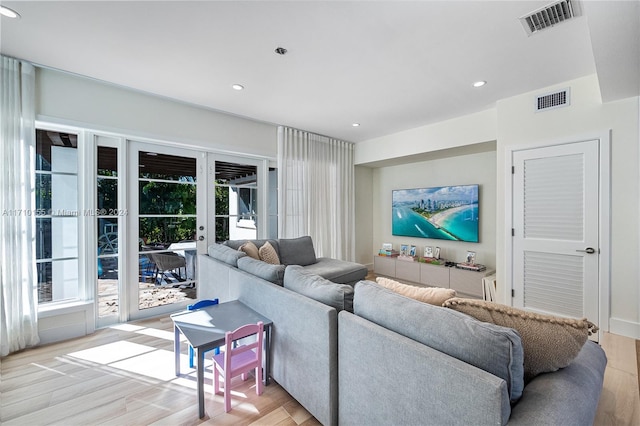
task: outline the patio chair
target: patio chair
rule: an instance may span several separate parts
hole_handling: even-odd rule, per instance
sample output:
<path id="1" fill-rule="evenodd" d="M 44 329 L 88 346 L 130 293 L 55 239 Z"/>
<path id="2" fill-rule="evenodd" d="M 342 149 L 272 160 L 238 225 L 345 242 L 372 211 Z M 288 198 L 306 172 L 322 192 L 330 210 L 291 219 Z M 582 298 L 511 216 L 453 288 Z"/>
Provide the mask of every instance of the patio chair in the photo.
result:
<path id="1" fill-rule="evenodd" d="M 171 271 L 178 270 L 178 281 L 184 281 L 180 272 L 180 269 L 184 268 L 184 275 L 186 276 L 186 258 L 173 252 L 163 252 L 161 253 L 149 253 L 148 255 L 155 264 L 154 275 L 154 282 L 158 285 L 162 285 L 162 282 L 165 277 L 165 273 Z"/>

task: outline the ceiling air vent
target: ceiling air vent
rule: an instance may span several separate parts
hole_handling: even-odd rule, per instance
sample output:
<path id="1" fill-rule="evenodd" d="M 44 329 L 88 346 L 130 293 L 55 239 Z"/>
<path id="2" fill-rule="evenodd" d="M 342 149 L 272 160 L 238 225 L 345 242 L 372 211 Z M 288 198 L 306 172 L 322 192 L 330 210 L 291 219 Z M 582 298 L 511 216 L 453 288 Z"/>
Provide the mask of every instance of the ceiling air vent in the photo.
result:
<path id="1" fill-rule="evenodd" d="M 568 106 L 570 105 L 570 92 L 569 88 L 557 92 L 541 95 L 536 97 L 536 106 L 535 108 L 536 112 L 541 111 Z"/>
<path id="2" fill-rule="evenodd" d="M 534 11 L 519 18 L 527 34 L 527 36 L 573 18 L 579 15 L 576 1 L 568 0 L 561 0 Z"/>

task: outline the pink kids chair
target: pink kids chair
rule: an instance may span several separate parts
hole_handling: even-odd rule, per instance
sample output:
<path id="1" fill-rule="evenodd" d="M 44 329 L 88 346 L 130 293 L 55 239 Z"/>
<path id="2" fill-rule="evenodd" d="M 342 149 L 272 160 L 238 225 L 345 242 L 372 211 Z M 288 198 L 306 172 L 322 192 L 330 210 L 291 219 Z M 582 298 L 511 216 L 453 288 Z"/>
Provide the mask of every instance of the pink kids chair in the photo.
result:
<path id="1" fill-rule="evenodd" d="M 263 391 L 262 358 L 263 346 L 263 321 L 256 324 L 250 324 L 242 326 L 232 332 L 226 332 L 225 337 L 225 352 L 213 356 L 214 366 L 214 391 L 216 394 L 220 393 L 220 376 L 224 377 L 224 392 L 225 412 L 231 411 L 230 391 L 231 378 L 241 375 L 243 380 L 247 380 L 248 376 L 248 372 L 255 369 L 256 385 L 256 394 L 261 395 Z M 254 334 L 257 335 L 256 341 L 252 343 L 233 347 L 233 342 Z"/>

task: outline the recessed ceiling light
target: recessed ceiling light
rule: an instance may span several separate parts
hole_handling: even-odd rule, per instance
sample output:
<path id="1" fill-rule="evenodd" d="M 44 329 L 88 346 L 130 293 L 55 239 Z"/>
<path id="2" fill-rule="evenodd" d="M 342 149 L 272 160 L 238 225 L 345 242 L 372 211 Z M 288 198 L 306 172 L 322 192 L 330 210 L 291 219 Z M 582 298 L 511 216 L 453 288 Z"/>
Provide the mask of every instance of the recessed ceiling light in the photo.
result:
<path id="1" fill-rule="evenodd" d="M 360 125 L 360 123 L 353 123 L 352 126 L 355 127 L 359 127 Z"/>
<path id="2" fill-rule="evenodd" d="M 12 18 L 20 18 L 20 16 L 18 13 L 11 9 L 5 6 L 0 6 L 0 14 L 7 17 Z"/>
<path id="3" fill-rule="evenodd" d="M 484 86 L 487 82 L 485 81 L 478 81 L 473 83 L 473 87 L 477 87 L 476 88 Z"/>
<path id="4" fill-rule="evenodd" d="M 244 86 L 239 84 L 233 84 L 232 87 L 234 90 L 238 90 L 239 91 L 244 89 Z"/>

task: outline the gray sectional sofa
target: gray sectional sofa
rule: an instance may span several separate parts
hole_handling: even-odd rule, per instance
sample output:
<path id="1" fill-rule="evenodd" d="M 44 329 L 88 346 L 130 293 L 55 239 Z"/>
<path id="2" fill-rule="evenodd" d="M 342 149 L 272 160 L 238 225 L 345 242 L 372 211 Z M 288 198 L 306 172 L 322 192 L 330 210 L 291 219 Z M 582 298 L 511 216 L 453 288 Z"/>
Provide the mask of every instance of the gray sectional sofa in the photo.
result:
<path id="1" fill-rule="evenodd" d="M 219 298 L 221 302 L 238 299 L 273 321 L 271 376 L 318 420 L 325 425 L 427 425 L 456 424 L 493 425 L 516 424 L 547 425 L 583 425 L 592 424 L 602 387 L 606 357 L 598 344 L 588 341 L 570 366 L 555 372 L 540 375 L 524 386 L 518 333 L 485 323 L 450 309 L 429 305 L 404 297 L 369 281 L 359 281 L 354 287 L 350 284 L 332 282 L 318 275 L 307 266 L 265 267 L 238 252 L 238 243 L 210 246 L 209 255 L 199 255 L 199 298 Z M 342 264 L 355 270 L 358 266 Z"/>

